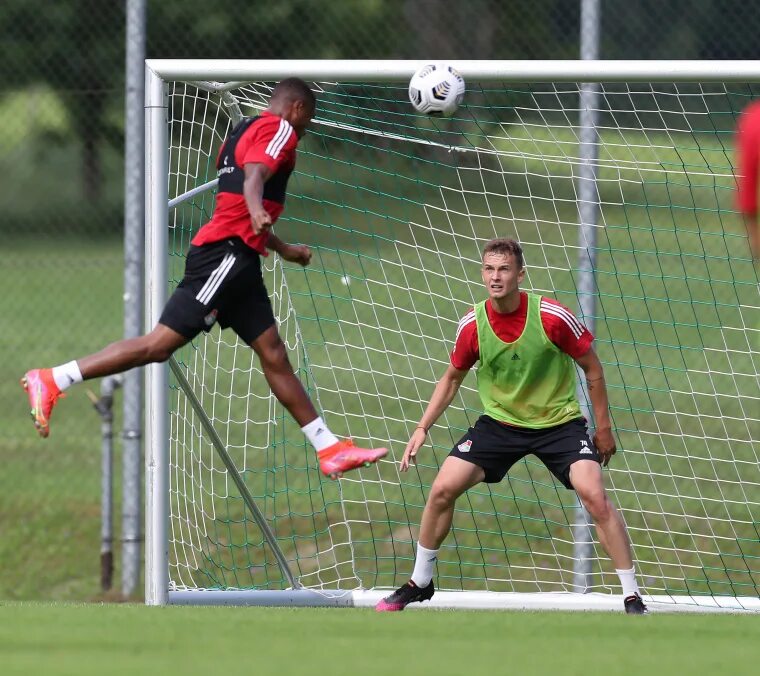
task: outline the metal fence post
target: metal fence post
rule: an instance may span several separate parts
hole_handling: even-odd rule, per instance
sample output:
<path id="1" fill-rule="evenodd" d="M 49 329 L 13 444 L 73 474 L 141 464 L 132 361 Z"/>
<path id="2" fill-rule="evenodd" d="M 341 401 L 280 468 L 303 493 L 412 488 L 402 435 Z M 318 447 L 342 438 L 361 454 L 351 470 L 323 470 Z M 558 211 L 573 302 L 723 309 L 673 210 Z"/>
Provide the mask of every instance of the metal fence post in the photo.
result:
<path id="1" fill-rule="evenodd" d="M 114 483 L 113 460 L 113 402 L 115 391 L 122 386 L 123 380 L 122 373 L 101 379 L 101 396 L 97 397 L 91 390 L 86 391 L 95 409 L 101 417 L 101 546 L 100 555 L 101 577 L 101 591 L 106 592 L 112 589 L 114 563 L 113 550 L 113 491 Z"/>
<path id="2" fill-rule="evenodd" d="M 591 332 L 595 332 L 596 290 L 595 280 L 596 254 L 596 234 L 599 206 L 597 183 L 598 136 L 597 127 L 597 117 L 599 94 L 599 83 L 583 83 L 580 88 L 580 143 L 579 152 L 580 162 L 577 192 L 579 217 L 579 261 L 578 290 L 580 318 Z M 574 543 L 574 568 L 573 591 L 585 594 L 591 587 L 594 550 L 590 516 L 578 499 L 573 531 Z M 583 60 L 595 60 L 599 58 L 600 0 L 583 0 L 581 10 L 580 37 L 580 55 Z M 585 380 L 581 379 L 578 385 L 578 396 L 583 414 L 589 422 L 593 421 Z"/>

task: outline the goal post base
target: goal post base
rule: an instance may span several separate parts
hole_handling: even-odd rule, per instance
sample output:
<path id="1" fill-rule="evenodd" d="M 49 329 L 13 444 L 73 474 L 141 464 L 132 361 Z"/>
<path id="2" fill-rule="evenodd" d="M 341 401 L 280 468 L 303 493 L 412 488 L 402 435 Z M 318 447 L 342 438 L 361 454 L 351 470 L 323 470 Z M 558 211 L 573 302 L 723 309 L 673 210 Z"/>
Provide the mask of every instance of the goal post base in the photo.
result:
<path id="1" fill-rule="evenodd" d="M 168 605 L 252 606 L 314 607 L 352 607 L 356 605 L 353 598 L 354 592 L 347 590 L 315 590 L 303 589 L 269 590 L 196 590 L 168 591 Z"/>
<path id="2" fill-rule="evenodd" d="M 537 611 L 602 611 L 623 612 L 621 595 L 599 593 L 579 594 L 567 592 L 548 593 L 528 593 L 460 591 L 438 591 L 430 602 L 409 605 L 409 609 L 419 610 L 424 609 L 516 610 Z M 293 589 L 277 591 L 215 590 L 169 591 L 168 603 L 174 605 L 276 606 L 291 607 L 348 607 L 371 608 L 382 598 L 390 593 L 391 589 L 355 590 L 332 590 Z M 760 598 L 738 597 L 644 595 L 644 601 L 652 612 L 760 612 Z"/>

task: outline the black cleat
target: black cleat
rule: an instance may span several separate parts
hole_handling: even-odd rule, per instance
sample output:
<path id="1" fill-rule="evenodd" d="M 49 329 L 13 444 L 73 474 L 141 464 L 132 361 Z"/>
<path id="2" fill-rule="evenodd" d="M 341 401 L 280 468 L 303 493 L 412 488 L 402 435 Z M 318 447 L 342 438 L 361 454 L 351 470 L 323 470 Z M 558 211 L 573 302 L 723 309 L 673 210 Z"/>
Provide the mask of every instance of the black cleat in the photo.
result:
<path id="1" fill-rule="evenodd" d="M 375 609 L 379 612 L 390 611 L 402 611 L 409 603 L 427 601 L 433 597 L 435 589 L 432 580 L 425 588 L 419 588 L 414 582 L 410 580 L 390 595 L 378 602 Z"/>
<path id="2" fill-rule="evenodd" d="M 625 612 L 628 614 L 637 614 L 641 615 L 649 613 L 647 606 L 644 603 L 641 597 L 638 593 L 629 596 L 624 599 Z"/>

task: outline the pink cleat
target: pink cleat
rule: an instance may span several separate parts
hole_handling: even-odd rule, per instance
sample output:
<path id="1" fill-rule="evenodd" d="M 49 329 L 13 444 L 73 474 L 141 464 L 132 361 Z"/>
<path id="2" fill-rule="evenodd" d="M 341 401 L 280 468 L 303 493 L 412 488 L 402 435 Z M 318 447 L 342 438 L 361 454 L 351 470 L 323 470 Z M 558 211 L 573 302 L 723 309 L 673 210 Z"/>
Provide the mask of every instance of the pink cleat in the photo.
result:
<path id="1" fill-rule="evenodd" d="M 338 441 L 338 442 L 318 453 L 320 470 L 327 476 L 334 480 L 339 478 L 347 471 L 365 466 L 369 466 L 387 454 L 387 448 L 365 449 L 355 447 L 351 439 Z"/>
<path id="2" fill-rule="evenodd" d="M 49 436 L 49 421 L 52 410 L 59 398 L 64 396 L 53 379 L 51 369 L 35 369 L 27 372 L 21 380 L 22 385 L 28 394 L 33 422 L 40 436 L 44 438 Z"/>

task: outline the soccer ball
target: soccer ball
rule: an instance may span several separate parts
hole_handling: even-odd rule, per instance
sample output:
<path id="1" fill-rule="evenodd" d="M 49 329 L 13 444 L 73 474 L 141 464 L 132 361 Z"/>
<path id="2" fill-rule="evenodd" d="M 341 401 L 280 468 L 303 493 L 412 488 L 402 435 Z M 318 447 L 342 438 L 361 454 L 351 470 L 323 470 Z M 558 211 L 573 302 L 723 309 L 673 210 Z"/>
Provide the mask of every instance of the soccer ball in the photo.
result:
<path id="1" fill-rule="evenodd" d="M 431 115 L 451 116 L 457 109 L 463 98 L 465 91 L 465 84 L 464 80 L 457 70 L 445 63 L 433 63 L 422 66 L 412 77 L 409 84 L 409 97 L 412 104 L 418 112 Z"/>

